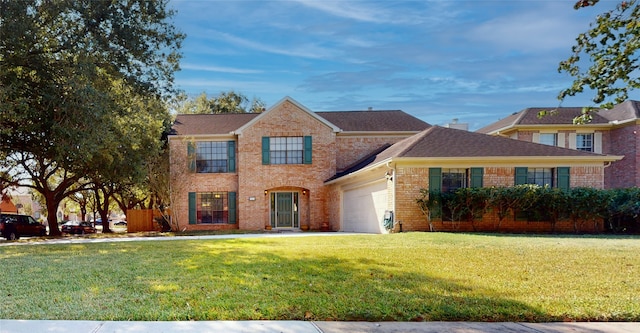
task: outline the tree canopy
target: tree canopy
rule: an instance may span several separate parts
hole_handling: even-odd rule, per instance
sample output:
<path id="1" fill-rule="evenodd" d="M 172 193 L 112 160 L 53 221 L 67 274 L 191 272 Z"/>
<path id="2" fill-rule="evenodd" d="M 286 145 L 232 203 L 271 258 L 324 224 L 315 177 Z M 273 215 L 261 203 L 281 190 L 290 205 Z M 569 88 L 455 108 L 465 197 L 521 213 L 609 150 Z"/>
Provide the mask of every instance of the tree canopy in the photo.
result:
<path id="1" fill-rule="evenodd" d="M 32 181 L 20 183 L 51 194 L 46 196 L 47 204 L 50 227 L 56 227 L 55 210 L 62 199 L 83 187 L 71 187 L 69 183 L 94 179 L 119 181 L 122 174 L 139 180 L 147 156 L 158 154 L 160 138 L 168 113 L 165 101 L 174 93 L 173 80 L 181 57 L 179 50 L 184 35 L 177 31 L 170 20 L 174 13 L 167 8 L 168 0 L 97 1 L 89 0 L 24 0 L 20 1 L 0 0 L 0 121 L 0 155 L 6 156 L 4 168 L 17 179 Z M 113 170 L 119 170 L 117 178 Z"/>
<path id="2" fill-rule="evenodd" d="M 627 99 L 629 91 L 640 88 L 640 6 L 637 0 L 621 1 L 616 8 L 600 15 L 592 22 L 588 31 L 580 34 L 576 39 L 576 43 L 572 48 L 572 55 L 567 59 L 561 62 L 558 68 L 559 72 L 565 72 L 574 77 L 572 86 L 561 91 L 558 97 L 561 101 L 567 97 L 582 93 L 586 88 L 594 91 L 593 102 L 603 108 L 610 108 L 615 103 L 621 103 Z M 575 3 L 574 8 L 578 9 L 595 5 L 600 0 L 580 0 Z M 587 111 L 584 117 L 588 117 Z"/>
<path id="3" fill-rule="evenodd" d="M 194 98 L 190 98 L 185 95 L 181 95 L 181 99 L 176 108 L 176 112 L 180 114 L 210 114 L 233 113 L 258 113 L 262 112 L 265 106 L 264 102 L 258 98 L 254 98 L 251 100 L 243 94 L 232 91 L 222 92 L 217 97 L 208 98 L 205 92 Z"/>

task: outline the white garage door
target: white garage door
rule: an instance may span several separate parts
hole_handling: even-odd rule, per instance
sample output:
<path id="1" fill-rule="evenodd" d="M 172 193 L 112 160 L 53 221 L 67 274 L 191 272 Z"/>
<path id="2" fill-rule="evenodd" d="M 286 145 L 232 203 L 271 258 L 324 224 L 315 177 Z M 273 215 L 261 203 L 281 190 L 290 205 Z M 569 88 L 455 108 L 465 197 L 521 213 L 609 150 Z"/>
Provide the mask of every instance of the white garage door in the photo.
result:
<path id="1" fill-rule="evenodd" d="M 387 231 L 382 226 L 383 217 L 388 204 L 387 199 L 388 195 L 386 182 L 385 180 L 368 185 L 343 192 L 343 226 L 342 230 L 348 232 L 382 233 Z"/>

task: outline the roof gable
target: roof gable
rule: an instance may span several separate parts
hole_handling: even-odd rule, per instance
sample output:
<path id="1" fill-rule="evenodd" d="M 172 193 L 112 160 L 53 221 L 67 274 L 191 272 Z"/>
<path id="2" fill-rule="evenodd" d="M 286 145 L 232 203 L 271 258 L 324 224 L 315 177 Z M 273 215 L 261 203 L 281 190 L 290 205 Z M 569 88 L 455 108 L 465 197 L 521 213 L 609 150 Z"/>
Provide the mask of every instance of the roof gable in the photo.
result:
<path id="1" fill-rule="evenodd" d="M 333 124 L 320 116 L 295 100 L 289 96 L 285 96 L 285 97 L 276 103 L 274 105 L 251 120 L 237 129 L 235 133 L 240 135 L 246 129 L 250 127 L 261 119 L 268 116 L 271 111 L 278 108 L 282 105 L 288 102 L 294 105 L 301 110 L 317 120 L 321 123 L 330 128 L 333 132 L 338 132 L 342 130 Z"/>
<path id="2" fill-rule="evenodd" d="M 476 131 L 479 133 L 494 133 L 518 126 L 555 125 L 573 125 L 573 119 L 581 115 L 584 107 L 561 107 L 557 108 L 551 107 L 532 107 L 513 114 L 505 118 L 484 127 Z M 640 101 L 629 100 L 616 105 L 611 109 L 600 109 L 592 113 L 592 121 L 588 124 L 605 124 L 640 119 Z M 537 115 L 542 111 L 556 111 L 546 116 L 540 117 Z"/>

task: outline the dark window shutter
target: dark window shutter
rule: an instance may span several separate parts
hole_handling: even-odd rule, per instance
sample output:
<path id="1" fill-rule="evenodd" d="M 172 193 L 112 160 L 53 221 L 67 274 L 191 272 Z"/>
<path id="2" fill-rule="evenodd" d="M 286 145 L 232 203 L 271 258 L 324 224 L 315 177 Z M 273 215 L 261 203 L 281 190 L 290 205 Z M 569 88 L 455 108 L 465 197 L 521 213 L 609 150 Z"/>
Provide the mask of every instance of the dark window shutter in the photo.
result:
<path id="1" fill-rule="evenodd" d="M 228 172 L 235 172 L 236 170 L 236 162 L 235 145 L 235 141 L 228 141 L 228 162 L 227 160 L 228 166 Z"/>
<path id="2" fill-rule="evenodd" d="M 262 137 L 262 165 L 266 165 L 270 164 L 270 138 L 268 137 Z"/>
<path id="3" fill-rule="evenodd" d="M 188 142 L 187 145 L 187 160 L 188 168 L 189 172 L 196 172 L 196 144 L 193 142 Z"/>
<path id="4" fill-rule="evenodd" d="M 236 192 L 228 192 L 228 223 L 231 224 L 236 224 L 237 222 L 237 208 L 236 199 L 237 197 Z"/>
<path id="5" fill-rule="evenodd" d="M 441 192 L 442 186 L 442 169 L 440 168 L 429 168 L 429 192 Z"/>
<path id="6" fill-rule="evenodd" d="M 483 173 L 484 169 L 482 168 L 471 168 L 470 171 L 470 187 L 473 188 L 479 188 L 483 187 Z"/>
<path id="7" fill-rule="evenodd" d="M 556 169 L 557 175 L 557 187 L 564 190 L 569 190 L 570 188 L 570 168 L 568 167 L 559 167 Z"/>
<path id="8" fill-rule="evenodd" d="M 528 178 L 528 168 L 526 167 L 516 167 L 515 170 L 515 176 L 514 185 L 520 185 L 527 184 Z"/>
<path id="9" fill-rule="evenodd" d="M 312 164 L 312 137 L 310 136 L 304 136 L 304 159 L 303 163 L 306 164 Z"/>
<path id="10" fill-rule="evenodd" d="M 196 198 L 196 193 L 194 192 L 189 192 L 188 197 L 188 210 L 189 214 L 188 219 L 189 224 L 195 224 L 197 223 L 197 219 Z"/>

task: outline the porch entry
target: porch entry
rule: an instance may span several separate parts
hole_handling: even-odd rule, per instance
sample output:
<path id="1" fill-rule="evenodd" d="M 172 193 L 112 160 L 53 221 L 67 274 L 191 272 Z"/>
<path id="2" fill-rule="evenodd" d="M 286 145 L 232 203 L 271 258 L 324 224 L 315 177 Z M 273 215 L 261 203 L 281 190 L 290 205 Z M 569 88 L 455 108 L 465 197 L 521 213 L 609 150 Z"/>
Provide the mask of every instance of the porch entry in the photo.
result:
<path id="1" fill-rule="evenodd" d="M 271 226 L 274 228 L 299 228 L 299 200 L 297 192 L 271 192 L 270 197 L 270 204 Z"/>

